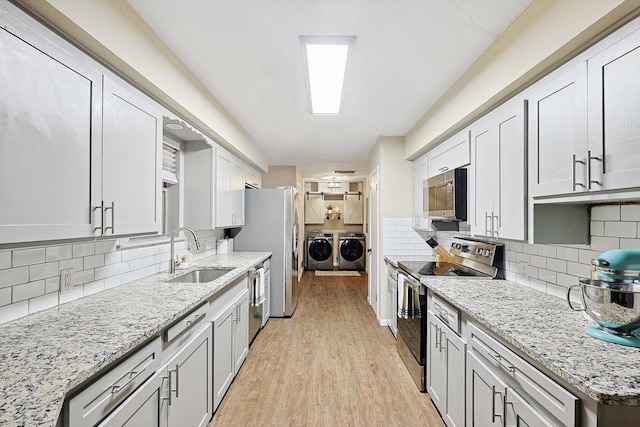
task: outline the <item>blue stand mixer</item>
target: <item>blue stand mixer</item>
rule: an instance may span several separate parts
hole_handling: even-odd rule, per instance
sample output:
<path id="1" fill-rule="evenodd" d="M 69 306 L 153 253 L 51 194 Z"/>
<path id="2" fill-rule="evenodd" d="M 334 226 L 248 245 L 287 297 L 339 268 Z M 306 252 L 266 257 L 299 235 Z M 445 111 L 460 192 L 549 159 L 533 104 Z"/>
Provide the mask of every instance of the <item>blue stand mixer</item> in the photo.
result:
<path id="1" fill-rule="evenodd" d="M 640 250 L 610 250 L 605 252 L 592 261 L 594 276 L 597 271 L 597 279 L 580 279 L 580 285 L 570 287 L 567 291 L 567 301 L 570 308 L 576 311 L 584 311 L 588 317 L 597 323 L 586 327 L 586 334 L 599 339 L 627 346 L 640 347 Z M 574 307 L 570 299 L 570 293 L 575 288 L 581 288 L 582 307 Z"/>

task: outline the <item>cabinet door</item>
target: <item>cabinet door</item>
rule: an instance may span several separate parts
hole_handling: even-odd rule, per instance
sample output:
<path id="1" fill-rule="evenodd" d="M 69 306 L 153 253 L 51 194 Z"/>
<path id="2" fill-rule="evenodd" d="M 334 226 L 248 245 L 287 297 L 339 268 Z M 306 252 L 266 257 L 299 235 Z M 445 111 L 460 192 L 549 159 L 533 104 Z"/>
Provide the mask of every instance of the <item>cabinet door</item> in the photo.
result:
<path id="1" fill-rule="evenodd" d="M 218 147 L 216 150 L 216 207 L 216 227 L 228 227 L 232 225 L 232 198 L 231 194 L 233 175 L 233 160 L 230 154 Z"/>
<path id="2" fill-rule="evenodd" d="M 0 9 L 0 147 L 0 243 L 85 237 L 94 236 L 95 220 L 100 218 L 99 212 L 94 216 L 91 207 L 100 204 L 100 146 L 102 138 L 102 85 L 97 66 L 79 51 L 9 3 L 4 2 Z"/>
<path id="3" fill-rule="evenodd" d="M 587 153 L 585 147 L 587 135 L 587 110 L 586 63 L 580 63 L 553 80 L 544 82 L 531 94 L 529 104 L 529 173 L 530 191 L 532 196 L 558 195 L 586 190 L 585 182 L 586 174 L 585 162 Z"/>
<path id="4" fill-rule="evenodd" d="M 466 165 L 470 164 L 470 147 L 469 132 L 465 129 L 446 140 L 429 152 L 428 161 L 429 177 Z"/>
<path id="5" fill-rule="evenodd" d="M 552 427 L 557 424 L 552 423 L 548 420 L 538 411 L 531 406 L 517 393 L 512 389 L 508 388 L 506 395 L 506 426 L 529 427 Z"/>
<path id="6" fill-rule="evenodd" d="M 305 195 L 305 209 L 304 213 L 305 219 L 305 224 L 324 224 L 324 203 L 322 195 Z"/>
<path id="7" fill-rule="evenodd" d="M 446 392 L 446 413 L 445 420 L 448 426 L 462 427 L 465 426 L 465 373 L 466 345 L 464 341 L 453 332 L 442 325 L 441 328 L 446 332 L 443 343 L 447 357 L 446 376 L 447 387 Z"/>
<path id="8" fill-rule="evenodd" d="M 208 324 L 189 342 L 180 351 L 167 365 L 167 370 L 170 377 L 170 388 L 168 392 L 173 396 L 169 400 L 168 423 L 169 427 L 189 426 L 200 427 L 206 426 L 213 413 L 212 406 L 212 374 L 211 370 L 212 362 L 212 324 Z"/>
<path id="9" fill-rule="evenodd" d="M 526 139 L 525 128 L 527 105 L 523 99 L 517 97 L 497 109 L 496 124 L 497 146 L 499 173 L 494 200 L 494 209 L 496 217 L 492 218 L 494 229 L 497 233 L 497 237 L 518 240 L 524 240 L 526 236 L 527 189 L 526 170 Z"/>
<path id="10" fill-rule="evenodd" d="M 166 370 L 163 369 L 152 377 L 139 388 L 126 400 L 113 411 L 105 420 L 97 425 L 100 427 L 167 427 L 168 395 L 168 378 L 165 374 Z M 68 427 L 75 427 L 71 425 Z"/>
<path id="11" fill-rule="evenodd" d="M 468 352 L 467 357 L 467 425 L 479 427 L 500 427 L 504 425 L 505 421 L 505 403 L 506 385 L 472 352 Z"/>
<path id="12" fill-rule="evenodd" d="M 233 344 L 234 325 L 236 321 L 236 305 L 232 304 L 222 311 L 212 321 L 214 342 L 213 349 L 213 410 L 215 411 L 221 402 L 234 377 L 234 372 Z"/>
<path id="13" fill-rule="evenodd" d="M 270 292 L 271 274 L 271 270 L 265 271 L 264 280 L 265 300 L 263 304 L 263 317 L 262 326 L 265 326 L 270 316 Z"/>
<path id="14" fill-rule="evenodd" d="M 186 143 L 183 151 L 184 163 L 183 173 L 184 177 L 184 224 L 196 230 L 215 228 L 215 219 L 216 185 L 215 173 L 216 163 L 215 148 L 205 147 L 191 143 Z"/>
<path id="15" fill-rule="evenodd" d="M 106 207 L 114 206 L 105 216 L 105 234 L 121 234 L 151 232 L 159 232 L 161 228 L 161 161 L 162 119 L 155 106 L 139 92 L 119 80 L 104 76 L 104 131 L 103 154 L 103 197 Z"/>
<path id="16" fill-rule="evenodd" d="M 344 224 L 362 224 L 364 216 L 364 195 L 346 194 L 344 196 Z"/>
<path id="17" fill-rule="evenodd" d="M 491 117 L 485 117 L 474 123 L 471 133 L 471 139 L 472 161 L 470 171 L 470 182 L 469 201 L 473 217 L 470 219 L 471 231 L 473 235 L 492 236 L 492 224 L 494 213 L 494 197 L 497 197 L 496 190 L 499 177 L 497 170 L 498 162 L 497 137 L 494 122 Z"/>
<path id="18" fill-rule="evenodd" d="M 247 356 L 249 347 L 249 297 L 249 293 L 246 289 L 238 298 L 235 303 L 236 307 L 236 321 L 234 327 L 233 346 L 234 368 L 234 376 L 238 372 Z"/>
<path id="19" fill-rule="evenodd" d="M 446 411 L 446 392 L 447 362 L 446 349 L 441 343 L 444 332 L 441 328 L 439 323 L 430 311 L 428 314 L 428 322 L 429 326 L 428 331 L 427 368 L 427 376 L 428 392 L 435 405 L 443 415 Z"/>
<path id="20" fill-rule="evenodd" d="M 610 190 L 640 186 L 640 73 L 640 30 L 636 30 L 588 60 L 589 108 L 589 147 L 591 158 L 587 160 L 591 169 L 589 186 L 589 190 Z"/>

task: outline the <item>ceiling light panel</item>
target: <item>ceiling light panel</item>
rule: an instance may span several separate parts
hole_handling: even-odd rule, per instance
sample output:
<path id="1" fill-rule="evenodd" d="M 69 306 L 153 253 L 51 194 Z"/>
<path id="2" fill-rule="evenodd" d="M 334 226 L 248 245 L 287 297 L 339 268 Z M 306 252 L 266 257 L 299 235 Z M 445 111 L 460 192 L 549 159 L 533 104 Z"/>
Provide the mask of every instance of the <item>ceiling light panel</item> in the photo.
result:
<path id="1" fill-rule="evenodd" d="M 340 114 L 342 106 L 346 78 L 352 46 L 356 36 L 319 37 L 315 36 L 300 36 L 305 67 L 308 99 L 311 114 Z"/>

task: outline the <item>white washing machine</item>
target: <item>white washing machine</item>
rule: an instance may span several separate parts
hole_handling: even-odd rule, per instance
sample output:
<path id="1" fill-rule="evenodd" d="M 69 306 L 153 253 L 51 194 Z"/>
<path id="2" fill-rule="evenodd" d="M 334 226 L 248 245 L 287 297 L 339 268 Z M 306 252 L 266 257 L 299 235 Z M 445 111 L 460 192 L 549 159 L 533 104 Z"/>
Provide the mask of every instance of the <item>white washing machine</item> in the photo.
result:
<path id="1" fill-rule="evenodd" d="M 338 245 L 338 266 L 340 270 L 365 270 L 366 248 L 365 235 L 361 233 L 344 233 L 339 234 Z"/>
<path id="2" fill-rule="evenodd" d="M 307 267 L 308 270 L 333 270 L 333 234 L 329 233 L 314 233 L 307 236 L 307 249 L 306 253 Z"/>

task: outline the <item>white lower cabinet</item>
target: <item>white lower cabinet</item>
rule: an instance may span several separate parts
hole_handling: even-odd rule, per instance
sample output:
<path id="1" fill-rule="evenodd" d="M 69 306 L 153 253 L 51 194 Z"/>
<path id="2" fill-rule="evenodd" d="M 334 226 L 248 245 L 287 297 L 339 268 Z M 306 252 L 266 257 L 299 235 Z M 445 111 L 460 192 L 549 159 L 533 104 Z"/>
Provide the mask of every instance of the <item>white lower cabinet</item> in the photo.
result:
<path id="1" fill-rule="evenodd" d="M 465 426 L 465 365 L 466 343 L 429 310 L 428 315 L 428 322 L 427 381 L 428 393 L 441 414 L 447 426 Z"/>
<path id="2" fill-rule="evenodd" d="M 504 403 L 504 399 L 506 392 L 506 386 L 495 373 L 486 366 L 474 353 L 470 352 L 467 359 L 467 418 L 469 426 L 488 427 L 496 426 L 501 427 L 505 425 Z"/>
<path id="3" fill-rule="evenodd" d="M 216 315 L 212 320 L 214 341 L 213 372 L 214 381 L 213 388 L 213 399 L 214 411 L 217 409 L 230 385 L 245 359 L 248 352 L 249 292 L 245 289 L 235 300 Z"/>

